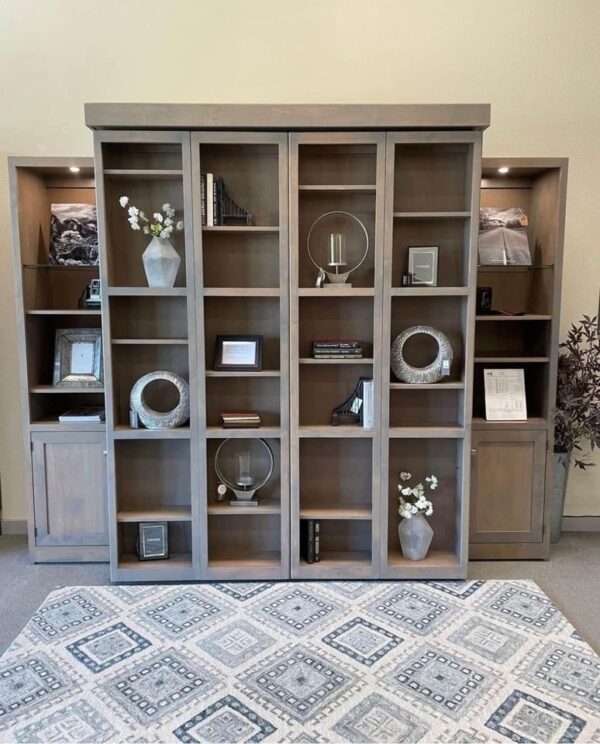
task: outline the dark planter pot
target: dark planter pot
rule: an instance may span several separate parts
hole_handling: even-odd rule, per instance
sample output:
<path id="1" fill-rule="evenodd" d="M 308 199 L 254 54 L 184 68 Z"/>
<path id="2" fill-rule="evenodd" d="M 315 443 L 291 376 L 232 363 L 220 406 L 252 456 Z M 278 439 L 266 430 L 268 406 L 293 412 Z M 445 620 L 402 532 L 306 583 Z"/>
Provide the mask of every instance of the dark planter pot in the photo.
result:
<path id="1" fill-rule="evenodd" d="M 560 453 L 554 452 L 554 476 L 550 516 L 550 543 L 557 543 L 560 539 L 562 528 L 562 522 L 569 469 L 569 457 L 568 453 Z"/>

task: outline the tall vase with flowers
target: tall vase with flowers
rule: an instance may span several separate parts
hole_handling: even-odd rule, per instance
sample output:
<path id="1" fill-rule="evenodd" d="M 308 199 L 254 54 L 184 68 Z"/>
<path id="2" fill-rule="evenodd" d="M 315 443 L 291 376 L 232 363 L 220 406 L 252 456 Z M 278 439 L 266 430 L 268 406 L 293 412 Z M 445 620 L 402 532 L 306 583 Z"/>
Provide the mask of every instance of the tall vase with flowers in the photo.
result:
<path id="1" fill-rule="evenodd" d="M 433 515 L 433 502 L 427 498 L 427 490 L 434 491 L 438 488 L 439 482 L 437 477 L 432 474 L 425 478 L 425 485 L 421 482 L 414 486 L 409 485 L 413 474 L 403 470 L 399 475 L 398 491 L 400 492 L 399 499 L 399 514 L 402 518 L 398 528 L 399 538 L 403 555 L 408 560 L 419 561 L 424 559 L 427 555 L 434 533 L 426 517 Z"/>

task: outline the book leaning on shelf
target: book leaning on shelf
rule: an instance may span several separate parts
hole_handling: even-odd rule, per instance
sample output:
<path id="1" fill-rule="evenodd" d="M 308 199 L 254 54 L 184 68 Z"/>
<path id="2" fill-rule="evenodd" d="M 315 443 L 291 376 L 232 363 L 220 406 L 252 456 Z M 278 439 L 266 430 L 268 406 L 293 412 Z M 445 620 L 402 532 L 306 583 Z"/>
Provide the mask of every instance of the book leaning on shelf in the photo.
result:
<path id="1" fill-rule="evenodd" d="M 80 407 L 69 410 L 59 415 L 58 419 L 60 423 L 100 423 L 105 421 L 105 408 L 88 406 L 90 407 Z"/>
<path id="2" fill-rule="evenodd" d="M 302 519 L 300 522 L 300 552 L 301 556 L 306 563 L 311 564 L 320 561 L 320 521 L 312 519 Z"/>

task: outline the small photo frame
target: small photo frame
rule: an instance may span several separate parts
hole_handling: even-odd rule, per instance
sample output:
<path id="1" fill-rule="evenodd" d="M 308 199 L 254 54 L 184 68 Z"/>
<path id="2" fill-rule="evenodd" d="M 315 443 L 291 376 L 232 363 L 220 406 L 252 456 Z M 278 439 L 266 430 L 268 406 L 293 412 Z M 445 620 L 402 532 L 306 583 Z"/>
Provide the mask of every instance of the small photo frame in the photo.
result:
<path id="1" fill-rule="evenodd" d="M 139 561 L 157 560 L 168 559 L 169 555 L 168 534 L 168 526 L 167 522 L 141 522 L 138 526 L 137 553 Z"/>
<path id="2" fill-rule="evenodd" d="M 78 387 L 101 388 L 103 383 L 102 346 L 101 330 L 97 328 L 77 328 L 75 329 L 57 329 L 55 339 L 55 355 L 53 375 L 53 385 L 60 387 Z"/>
<path id="3" fill-rule="evenodd" d="M 262 367 L 262 345 L 263 337 L 256 335 L 226 335 L 217 337 L 214 368 L 218 371 L 260 371 Z"/>
<path id="4" fill-rule="evenodd" d="M 437 286 L 438 276 L 438 246 L 408 246 L 408 273 L 412 278 L 412 285 L 418 285 Z"/>

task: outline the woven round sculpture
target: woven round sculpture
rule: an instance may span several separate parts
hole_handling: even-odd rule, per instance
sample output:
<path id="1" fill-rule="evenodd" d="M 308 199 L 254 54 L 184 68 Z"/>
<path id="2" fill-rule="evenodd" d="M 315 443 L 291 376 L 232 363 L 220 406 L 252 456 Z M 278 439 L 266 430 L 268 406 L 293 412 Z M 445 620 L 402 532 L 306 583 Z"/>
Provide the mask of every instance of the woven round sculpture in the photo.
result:
<path id="1" fill-rule="evenodd" d="M 438 382 L 449 373 L 453 355 L 453 349 L 446 335 L 434 327 L 422 325 L 417 325 L 408 328 L 396 337 L 391 348 L 391 368 L 396 377 L 403 382 L 421 384 Z M 434 338 L 438 345 L 438 353 L 434 361 L 427 366 L 418 368 L 410 365 L 405 361 L 402 354 L 404 345 L 408 339 L 417 334 L 425 334 Z"/>
<path id="2" fill-rule="evenodd" d="M 140 421 L 149 429 L 175 428 L 182 425 L 188 421 L 190 412 L 189 399 L 189 384 L 177 374 L 166 371 L 155 371 L 142 376 L 133 386 L 130 396 L 130 407 L 137 415 Z M 144 399 L 144 391 L 147 385 L 155 381 L 166 381 L 172 383 L 176 388 L 179 394 L 179 403 L 171 411 L 163 412 L 156 411 L 147 405 Z"/>

